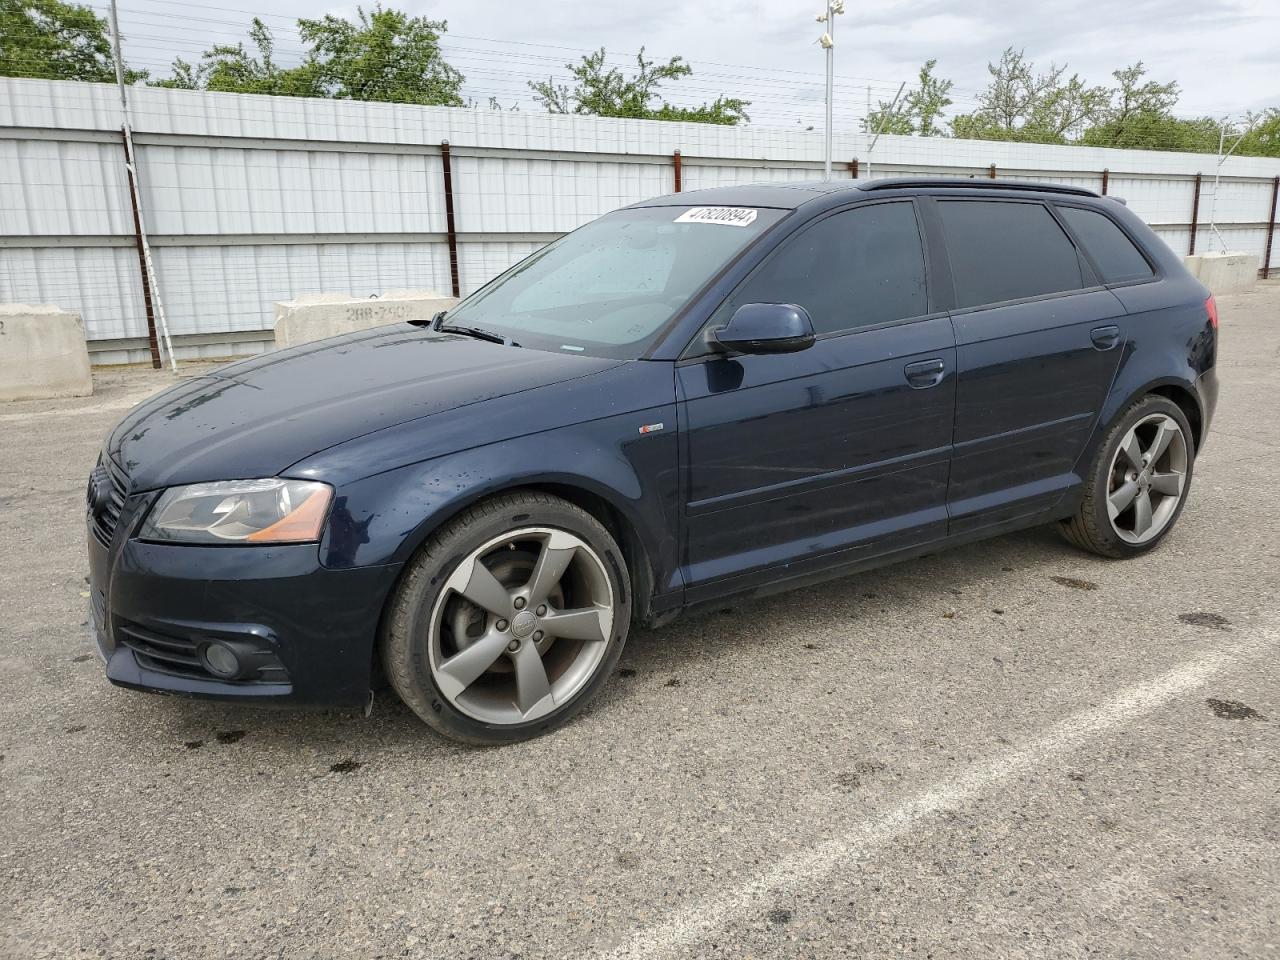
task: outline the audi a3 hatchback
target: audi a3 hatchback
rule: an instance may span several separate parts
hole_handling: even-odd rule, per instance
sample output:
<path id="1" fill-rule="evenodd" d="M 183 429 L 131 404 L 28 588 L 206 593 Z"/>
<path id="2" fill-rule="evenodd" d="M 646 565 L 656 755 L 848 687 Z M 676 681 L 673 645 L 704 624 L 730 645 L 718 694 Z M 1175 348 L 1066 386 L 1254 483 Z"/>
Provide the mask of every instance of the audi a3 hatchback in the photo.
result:
<path id="1" fill-rule="evenodd" d="M 1141 564 L 1178 520 L 1215 405 L 1215 302 L 1168 248 L 1122 203 L 1078 188 L 997 181 L 890 180 L 720 188 L 658 198 L 610 213 L 534 253 L 442 315 L 266 354 L 178 384 L 131 411 L 108 437 L 87 489 L 92 618 L 110 681 L 136 689 L 265 703 L 364 706 L 379 672 L 422 719 L 445 735 L 473 743 L 519 740 L 554 728 L 583 708 L 613 671 L 633 624 L 663 622 L 689 606 L 794 587 L 1031 525 L 1054 523 L 1080 548 Z"/>

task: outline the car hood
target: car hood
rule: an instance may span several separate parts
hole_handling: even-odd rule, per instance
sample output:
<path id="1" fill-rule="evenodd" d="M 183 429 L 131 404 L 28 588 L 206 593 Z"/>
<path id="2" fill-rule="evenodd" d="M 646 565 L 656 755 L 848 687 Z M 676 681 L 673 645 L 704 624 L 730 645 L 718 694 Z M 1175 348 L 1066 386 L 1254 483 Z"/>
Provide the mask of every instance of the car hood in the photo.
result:
<path id="1" fill-rule="evenodd" d="M 366 331 L 266 354 L 173 386 L 131 410 L 108 437 L 108 452 L 127 472 L 131 492 L 185 483 L 276 475 L 303 458 L 334 445 L 396 424 L 594 373 L 618 365 L 619 361 L 517 348 L 405 324 Z"/>

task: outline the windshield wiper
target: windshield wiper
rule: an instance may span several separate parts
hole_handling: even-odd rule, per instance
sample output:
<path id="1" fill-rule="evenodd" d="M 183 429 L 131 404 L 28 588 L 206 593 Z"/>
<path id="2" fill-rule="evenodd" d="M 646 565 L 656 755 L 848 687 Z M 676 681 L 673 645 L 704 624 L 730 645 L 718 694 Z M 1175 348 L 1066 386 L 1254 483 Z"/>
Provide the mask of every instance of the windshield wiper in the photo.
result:
<path id="1" fill-rule="evenodd" d="M 486 330 L 481 326 L 464 326 L 460 324 L 451 324 L 443 323 L 444 317 L 436 314 L 435 328 L 438 333 L 460 333 L 465 337 L 474 337 L 478 340 L 486 340 L 490 343 L 499 343 L 506 347 L 516 347 L 521 346 L 514 340 L 499 333 L 495 333 L 491 330 Z"/>
<path id="2" fill-rule="evenodd" d="M 456 333 L 499 344 L 508 344 L 508 339 L 496 333 L 477 327 L 443 323 L 436 326 L 438 332 Z"/>

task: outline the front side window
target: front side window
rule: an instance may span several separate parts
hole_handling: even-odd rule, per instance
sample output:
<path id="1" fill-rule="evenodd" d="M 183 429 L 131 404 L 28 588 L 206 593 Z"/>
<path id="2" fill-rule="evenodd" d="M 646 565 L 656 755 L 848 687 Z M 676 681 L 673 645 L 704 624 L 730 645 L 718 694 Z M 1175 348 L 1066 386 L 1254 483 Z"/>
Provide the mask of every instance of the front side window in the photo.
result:
<path id="1" fill-rule="evenodd" d="M 827 217 L 789 237 L 733 294 L 712 323 L 725 323 L 733 310 L 745 303 L 792 303 L 805 307 L 819 336 L 928 314 L 928 305 L 924 253 L 913 205 L 909 200 L 860 206 Z"/>
<path id="2" fill-rule="evenodd" d="M 1096 264 L 1104 283 L 1119 283 L 1149 278 L 1154 275 L 1150 265 L 1133 243 L 1109 217 L 1097 211 L 1077 207 L 1059 206 L 1058 210 Z"/>
<path id="3" fill-rule="evenodd" d="M 627 359 L 641 357 L 673 316 L 740 251 L 781 218 L 786 211 L 737 207 L 663 206 L 615 211 L 583 226 L 525 259 L 450 311 L 446 322 L 499 334 L 527 347 Z"/>
<path id="4" fill-rule="evenodd" d="M 1080 259 L 1072 242 L 1043 203 L 1034 202 L 942 200 L 936 204 L 943 224 L 958 308 L 966 308 L 1080 289 L 1085 285 Z"/>

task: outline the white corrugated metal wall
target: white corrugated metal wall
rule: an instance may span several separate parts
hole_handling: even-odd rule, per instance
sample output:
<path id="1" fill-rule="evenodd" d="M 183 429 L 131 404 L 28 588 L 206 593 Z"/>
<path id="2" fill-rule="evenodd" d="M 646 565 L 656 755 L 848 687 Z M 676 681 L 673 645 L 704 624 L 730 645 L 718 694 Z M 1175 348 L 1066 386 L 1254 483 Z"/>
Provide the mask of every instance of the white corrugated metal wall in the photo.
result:
<path id="1" fill-rule="evenodd" d="M 451 288 L 440 142 L 450 143 L 460 286 L 467 293 L 555 236 L 619 206 L 673 191 L 675 151 L 680 150 L 683 190 L 755 181 L 803 180 L 820 176 L 822 133 L 164 90 L 144 87 L 130 91 L 139 173 L 160 290 L 182 356 L 222 355 L 262 350 L 273 320 L 273 301 L 319 292 L 369 296 L 407 287 Z M 0 302 L 46 302 L 81 311 L 98 361 L 143 360 L 146 327 L 114 86 L 0 78 Z M 872 156 L 872 177 L 911 175 L 984 176 L 994 162 L 1000 177 L 1055 181 L 1099 189 L 1108 169 L 1110 193 L 1123 197 L 1180 254 L 1188 249 L 1195 174 L 1202 173 L 1197 250 L 1217 247 L 1209 226 L 1215 156 L 939 139 L 882 137 Z M 1232 157 L 1225 163 L 1215 216 L 1228 248 L 1262 256 L 1277 160 Z M 839 175 L 847 176 L 853 158 L 867 174 L 867 141 L 860 133 L 835 136 Z M 1280 268 L 1280 241 L 1272 253 L 1272 268 Z"/>

